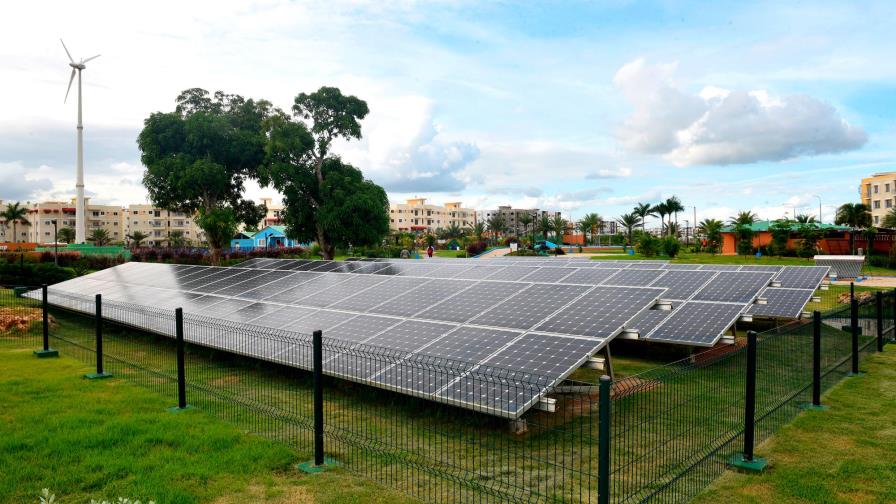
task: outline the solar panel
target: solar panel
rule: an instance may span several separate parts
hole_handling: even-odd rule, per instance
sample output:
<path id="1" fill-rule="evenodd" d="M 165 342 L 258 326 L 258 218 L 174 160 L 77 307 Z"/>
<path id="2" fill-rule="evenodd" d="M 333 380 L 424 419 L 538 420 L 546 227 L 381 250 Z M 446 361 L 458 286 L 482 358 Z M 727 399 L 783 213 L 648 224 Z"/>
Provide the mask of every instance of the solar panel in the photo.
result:
<path id="1" fill-rule="evenodd" d="M 535 285 L 530 288 L 516 294 L 473 319 L 470 323 L 480 325 L 521 329 L 530 329 L 550 315 L 588 291 L 590 287 L 558 284 L 552 285 Z"/>
<path id="2" fill-rule="evenodd" d="M 790 266 L 784 268 L 775 276 L 775 280 L 780 282 L 781 286 L 786 288 L 807 289 L 816 290 L 830 270 L 828 266 Z"/>
<path id="3" fill-rule="evenodd" d="M 528 286 L 520 283 L 483 281 L 474 284 L 470 287 L 426 309 L 415 314 L 415 318 L 455 322 L 464 322 Z"/>
<path id="4" fill-rule="evenodd" d="M 408 317 L 453 295 L 464 289 L 471 287 L 476 282 L 460 280 L 447 280 L 441 279 L 431 281 L 403 294 L 388 300 L 368 310 L 369 312 L 387 315 Z"/>
<path id="5" fill-rule="evenodd" d="M 336 304 L 348 297 L 359 292 L 372 288 L 386 280 L 386 278 L 369 275 L 345 275 L 346 279 L 324 289 L 311 291 L 307 296 L 295 300 L 294 303 L 308 306 L 325 307 Z"/>
<path id="6" fill-rule="evenodd" d="M 715 277 L 706 284 L 692 299 L 696 300 L 741 303 L 750 303 L 764 287 L 768 285 L 774 273 L 756 272 L 735 272 L 723 271 L 717 273 Z"/>
<path id="7" fill-rule="evenodd" d="M 690 301 L 672 309 L 672 313 L 659 325 L 651 332 L 642 336 L 645 340 L 672 342 L 686 342 L 691 345 L 713 346 L 719 338 L 739 317 L 744 308 L 741 304 Z"/>
<path id="8" fill-rule="evenodd" d="M 656 269 L 625 269 L 618 272 L 605 280 L 601 285 L 628 286 L 633 286 L 637 287 L 649 285 L 660 277 L 664 275 L 667 271 Z"/>
<path id="9" fill-rule="evenodd" d="M 701 270 L 710 271 L 717 271 L 728 272 L 739 271 L 741 267 L 740 265 L 720 264 L 705 264 L 700 267 Z"/>
<path id="10" fill-rule="evenodd" d="M 717 274 L 713 272 L 694 270 L 689 271 L 673 270 L 668 270 L 665 275 L 655 280 L 650 286 L 653 287 L 665 288 L 666 292 L 662 296 L 663 299 L 672 300 L 685 300 L 690 298 L 693 294 L 699 290 Z"/>
<path id="11" fill-rule="evenodd" d="M 376 306 L 381 304 L 386 301 L 405 294 L 413 289 L 424 285 L 432 280 L 409 277 L 382 277 L 385 281 L 377 285 L 376 289 L 368 289 L 349 296 L 335 305 L 339 308 L 346 310 L 365 312 Z"/>
<path id="12" fill-rule="evenodd" d="M 350 275 L 344 275 L 330 274 L 332 275 L 308 273 L 299 273 L 289 278 L 296 278 L 298 285 L 292 287 L 272 295 L 264 300 L 266 300 L 287 304 L 291 304 L 299 300 L 352 278 Z M 308 279 L 307 275 L 314 275 L 313 278 Z"/>
<path id="13" fill-rule="evenodd" d="M 540 268 L 536 268 L 529 274 L 519 280 L 526 282 L 553 283 L 562 281 L 562 279 L 577 271 L 578 270 L 572 268 L 552 267 L 544 267 Z"/>
<path id="14" fill-rule="evenodd" d="M 625 323 L 647 307 L 662 294 L 663 289 L 616 287 L 596 287 L 538 326 L 537 331 L 561 334 L 578 335 L 600 338 L 609 338 L 623 328 Z"/>
<path id="15" fill-rule="evenodd" d="M 754 304 L 748 309 L 748 313 L 760 316 L 769 317 L 798 318 L 813 295 L 815 290 L 806 289 L 770 288 L 764 290 L 760 296 L 766 300 L 767 304 Z"/>

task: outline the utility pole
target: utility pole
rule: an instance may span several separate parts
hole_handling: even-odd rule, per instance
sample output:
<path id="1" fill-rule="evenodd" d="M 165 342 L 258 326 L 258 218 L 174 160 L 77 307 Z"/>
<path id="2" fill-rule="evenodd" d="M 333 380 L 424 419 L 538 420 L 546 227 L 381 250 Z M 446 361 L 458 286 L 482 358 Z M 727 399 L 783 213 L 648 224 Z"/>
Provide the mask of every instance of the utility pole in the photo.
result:
<path id="1" fill-rule="evenodd" d="M 54 229 L 54 262 L 55 266 L 58 266 L 58 230 L 57 219 L 53 219 L 52 222 Z"/>

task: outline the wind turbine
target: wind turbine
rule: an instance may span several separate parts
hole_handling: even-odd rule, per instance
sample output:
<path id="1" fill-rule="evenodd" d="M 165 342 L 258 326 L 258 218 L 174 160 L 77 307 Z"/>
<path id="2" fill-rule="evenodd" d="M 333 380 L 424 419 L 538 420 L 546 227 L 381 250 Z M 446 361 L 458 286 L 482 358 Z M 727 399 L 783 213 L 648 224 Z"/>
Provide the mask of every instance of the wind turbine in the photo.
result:
<path id="1" fill-rule="evenodd" d="M 73 68 L 64 101 L 66 103 L 76 72 L 78 79 L 78 108 L 77 131 L 77 169 L 76 192 L 76 235 L 75 242 L 81 244 L 86 242 L 86 208 L 84 196 L 83 140 L 82 105 L 81 71 L 86 68 L 86 63 L 100 56 L 99 54 L 76 62 L 73 58 L 61 38 L 60 41 L 70 61 L 69 65 Z"/>

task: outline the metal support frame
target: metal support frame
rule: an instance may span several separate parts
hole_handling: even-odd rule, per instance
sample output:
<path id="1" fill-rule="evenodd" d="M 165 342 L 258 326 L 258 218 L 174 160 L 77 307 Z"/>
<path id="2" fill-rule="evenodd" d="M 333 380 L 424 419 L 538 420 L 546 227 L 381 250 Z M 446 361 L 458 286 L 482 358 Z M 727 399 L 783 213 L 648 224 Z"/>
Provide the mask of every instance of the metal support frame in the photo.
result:
<path id="1" fill-rule="evenodd" d="M 878 352 L 884 352 L 883 321 L 883 292 L 877 291 L 875 296 L 876 308 L 876 315 L 877 349 Z"/>
<path id="2" fill-rule="evenodd" d="M 313 426 L 314 460 L 297 465 L 300 471 L 312 474 L 322 472 L 337 463 L 324 455 L 324 421 L 323 388 L 323 364 L 322 331 L 317 330 L 312 333 L 313 410 Z"/>

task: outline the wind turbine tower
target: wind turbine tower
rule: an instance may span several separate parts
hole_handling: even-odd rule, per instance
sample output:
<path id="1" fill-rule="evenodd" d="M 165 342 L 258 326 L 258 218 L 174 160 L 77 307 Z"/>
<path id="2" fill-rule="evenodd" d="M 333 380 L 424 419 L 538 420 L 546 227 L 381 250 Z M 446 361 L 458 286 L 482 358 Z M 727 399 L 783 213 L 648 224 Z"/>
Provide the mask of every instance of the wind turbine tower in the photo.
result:
<path id="1" fill-rule="evenodd" d="M 76 235 L 75 239 L 76 243 L 81 244 L 86 242 L 86 207 L 84 195 L 83 139 L 82 108 L 82 86 L 81 71 L 86 68 L 86 63 L 100 56 L 101 55 L 97 55 L 75 62 L 61 38 L 60 41 L 70 61 L 69 65 L 72 67 L 71 75 L 64 102 L 66 102 L 73 82 L 76 74 L 78 78 L 78 105 L 77 128 L 77 165 L 76 188 L 76 228 L 75 226 Z"/>

